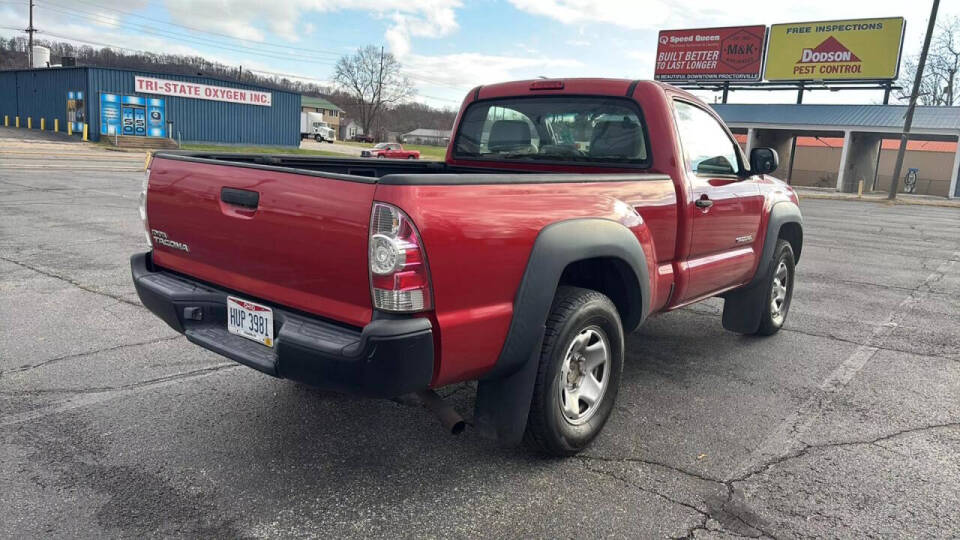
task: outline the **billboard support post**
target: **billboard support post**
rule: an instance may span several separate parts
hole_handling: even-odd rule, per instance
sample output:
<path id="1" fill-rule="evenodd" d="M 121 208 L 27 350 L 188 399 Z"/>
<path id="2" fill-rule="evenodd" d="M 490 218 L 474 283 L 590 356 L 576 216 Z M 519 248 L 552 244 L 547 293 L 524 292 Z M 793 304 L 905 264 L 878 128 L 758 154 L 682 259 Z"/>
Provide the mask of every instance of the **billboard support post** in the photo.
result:
<path id="1" fill-rule="evenodd" d="M 792 174 L 794 166 L 795 156 L 796 150 L 797 138 L 794 134 L 791 141 L 791 150 L 788 168 L 787 180 L 788 184 L 792 184 Z M 796 102 L 798 104 L 802 104 L 805 87 L 804 81 L 800 81 L 798 85 L 798 92 Z"/>
<path id="2" fill-rule="evenodd" d="M 923 74 L 933 32 L 935 27 L 939 4 L 939 0 L 933 0 L 933 3 L 923 46 L 919 60 L 911 94 L 906 114 L 895 166 L 888 197 L 888 201 L 895 199 L 906 150 Z"/>

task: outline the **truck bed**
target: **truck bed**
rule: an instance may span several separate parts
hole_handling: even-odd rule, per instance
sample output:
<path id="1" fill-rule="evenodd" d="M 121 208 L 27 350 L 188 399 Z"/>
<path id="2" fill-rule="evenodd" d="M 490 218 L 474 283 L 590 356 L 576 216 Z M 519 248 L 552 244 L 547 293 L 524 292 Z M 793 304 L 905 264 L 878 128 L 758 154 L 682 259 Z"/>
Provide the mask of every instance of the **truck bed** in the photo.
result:
<path id="1" fill-rule="evenodd" d="M 473 167 L 453 166 L 443 162 L 416 160 L 397 160 L 366 158 L 333 158 L 286 154 L 259 154 L 192 152 L 174 152 L 159 152 L 155 157 L 191 162 L 269 170 L 367 183 L 426 185 L 541 183 L 610 182 L 651 178 L 665 179 L 663 174 L 647 173 L 642 170 L 601 170 L 597 167 L 584 167 L 588 172 L 573 173 L 567 172 L 543 173 L 544 165 L 536 164 L 537 172 L 520 165 L 511 168 Z M 568 164 L 562 167 L 569 170 L 572 166 Z"/>
<path id="2" fill-rule="evenodd" d="M 431 162 L 193 152 L 157 154 L 152 165 L 147 201 L 150 232 L 165 234 L 163 243 L 154 242 L 153 261 L 157 266 L 227 290 L 239 298 L 315 316 L 334 323 L 359 328 L 371 323 L 373 316 L 368 264 L 368 239 L 373 201 L 391 204 L 407 213 L 422 237 L 433 280 L 434 310 L 425 314 L 446 337 L 436 355 L 457 357 L 459 362 L 440 366 L 434 383 L 464 380 L 489 368 L 510 322 L 514 297 L 538 232 L 554 221 L 589 217 L 645 225 L 657 250 L 648 254 L 650 267 L 673 259 L 677 236 L 677 198 L 671 177 L 639 170 L 632 172 L 549 173 L 507 169 L 466 168 Z M 669 263 L 655 285 L 651 306 L 662 305 L 669 293 Z M 244 191 L 258 198 L 250 209 L 230 203 L 224 191 Z M 171 248 L 169 242 L 186 244 L 189 251 Z M 490 336 L 478 343 L 477 335 Z"/>

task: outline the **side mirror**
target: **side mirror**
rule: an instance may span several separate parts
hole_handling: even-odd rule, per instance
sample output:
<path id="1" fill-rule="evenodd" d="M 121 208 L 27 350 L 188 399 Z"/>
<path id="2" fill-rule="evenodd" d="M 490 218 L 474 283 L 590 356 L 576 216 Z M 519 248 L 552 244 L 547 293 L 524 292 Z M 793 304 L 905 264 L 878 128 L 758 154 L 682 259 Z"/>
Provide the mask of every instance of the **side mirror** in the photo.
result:
<path id="1" fill-rule="evenodd" d="M 750 158 L 750 163 L 753 174 L 768 174 L 773 172 L 779 167 L 779 160 L 777 152 L 774 149 L 765 147 L 760 147 L 751 149 Z"/>

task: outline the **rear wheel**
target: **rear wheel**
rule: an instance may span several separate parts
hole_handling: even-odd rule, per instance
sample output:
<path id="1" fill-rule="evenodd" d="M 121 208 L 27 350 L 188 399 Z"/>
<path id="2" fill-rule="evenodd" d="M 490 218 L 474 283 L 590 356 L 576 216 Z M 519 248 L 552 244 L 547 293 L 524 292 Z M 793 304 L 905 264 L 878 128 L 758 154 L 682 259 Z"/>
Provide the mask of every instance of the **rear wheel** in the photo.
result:
<path id="1" fill-rule="evenodd" d="M 524 438 L 526 443 L 535 450 L 555 456 L 569 456 L 581 451 L 597 436 L 610 416 L 618 392 L 623 364 L 623 332 L 618 312 L 609 298 L 596 291 L 572 287 L 560 287 L 554 300 L 546 326 L 532 402 Z"/>
<path id="2" fill-rule="evenodd" d="M 417 159 L 417 157 L 413 155 L 409 155 L 407 159 L 414 160 L 412 159 Z"/>
<path id="3" fill-rule="evenodd" d="M 778 239 L 774 253 L 768 293 L 762 306 L 760 325 L 756 333 L 765 336 L 773 335 L 783 326 L 789 310 L 792 298 L 795 268 L 794 254 L 790 243 L 782 239 Z"/>

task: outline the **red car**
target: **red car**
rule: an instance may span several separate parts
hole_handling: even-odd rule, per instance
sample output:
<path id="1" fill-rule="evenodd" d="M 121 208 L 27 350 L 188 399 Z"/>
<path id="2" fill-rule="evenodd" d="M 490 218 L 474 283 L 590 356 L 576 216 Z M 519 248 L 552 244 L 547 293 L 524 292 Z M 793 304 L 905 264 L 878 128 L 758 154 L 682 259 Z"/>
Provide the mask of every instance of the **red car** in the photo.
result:
<path id="1" fill-rule="evenodd" d="M 431 390 L 461 381 L 478 381 L 473 425 L 481 433 L 512 443 L 523 439 L 546 454 L 569 455 L 580 451 L 598 434 L 614 409 L 624 361 L 624 337 L 652 315 L 718 296 L 724 299 L 722 326 L 734 332 L 767 336 L 776 333 L 788 315 L 804 236 L 797 196 L 788 185 L 771 176 L 779 161 L 773 149 L 755 147 L 747 157 L 712 109 L 689 93 L 658 82 L 600 79 L 516 81 L 475 88 L 465 99 L 445 163 L 202 153 L 157 153 L 143 188 L 142 217 L 151 251 L 131 257 L 133 279 L 143 304 L 193 343 L 271 375 L 330 389 L 383 398 L 416 392 L 454 432 L 463 427 L 462 419 Z"/>
<path id="2" fill-rule="evenodd" d="M 361 151 L 361 157 L 391 158 L 392 159 L 419 159 L 420 155 L 420 151 L 410 150 L 405 150 L 401 144 L 397 143 L 379 143 L 372 148 Z"/>

